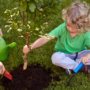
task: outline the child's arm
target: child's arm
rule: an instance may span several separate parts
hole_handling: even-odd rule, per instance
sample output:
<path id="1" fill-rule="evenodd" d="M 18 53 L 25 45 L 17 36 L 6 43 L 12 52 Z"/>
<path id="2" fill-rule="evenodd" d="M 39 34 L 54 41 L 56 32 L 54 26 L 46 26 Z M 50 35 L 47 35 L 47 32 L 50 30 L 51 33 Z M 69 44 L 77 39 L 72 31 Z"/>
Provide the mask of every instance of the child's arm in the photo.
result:
<path id="1" fill-rule="evenodd" d="M 45 44 L 46 43 L 52 39 L 48 39 L 44 37 L 41 38 L 37 39 L 31 46 L 31 50 L 39 47 Z M 26 44 L 23 48 L 23 53 L 27 53 L 31 51 L 30 50 L 27 46 Z"/>
<path id="2" fill-rule="evenodd" d="M 0 29 L 0 35 L 3 37 L 2 29 Z"/>
<path id="3" fill-rule="evenodd" d="M 82 60 L 83 64 L 89 63 L 88 62 L 90 59 L 90 53 L 89 53 L 84 56 L 80 58 L 79 63 L 79 65 Z"/>
<path id="4" fill-rule="evenodd" d="M 2 62 L 0 62 L 0 74 L 3 74 L 5 72 L 5 68 Z"/>

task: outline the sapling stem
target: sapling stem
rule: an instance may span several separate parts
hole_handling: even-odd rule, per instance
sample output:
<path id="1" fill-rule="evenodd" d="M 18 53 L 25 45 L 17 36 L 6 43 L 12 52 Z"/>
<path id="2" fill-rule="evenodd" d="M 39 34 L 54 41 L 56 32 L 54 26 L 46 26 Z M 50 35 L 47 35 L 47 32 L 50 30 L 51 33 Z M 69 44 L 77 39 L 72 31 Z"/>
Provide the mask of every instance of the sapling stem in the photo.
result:
<path id="1" fill-rule="evenodd" d="M 27 57 L 28 53 L 27 53 L 25 54 L 24 55 L 23 59 L 24 61 L 23 70 L 26 70 L 27 68 Z M 26 33 L 27 37 L 26 43 L 27 47 L 31 50 L 31 46 L 30 48 L 29 42 L 30 34 L 28 33 Z"/>

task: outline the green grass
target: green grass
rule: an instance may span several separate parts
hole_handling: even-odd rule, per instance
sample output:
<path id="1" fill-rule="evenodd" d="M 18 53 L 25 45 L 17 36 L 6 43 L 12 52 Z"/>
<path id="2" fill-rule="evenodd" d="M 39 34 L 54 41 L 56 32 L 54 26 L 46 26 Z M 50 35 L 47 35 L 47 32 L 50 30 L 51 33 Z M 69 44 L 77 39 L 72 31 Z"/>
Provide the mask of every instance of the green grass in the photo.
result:
<path id="1" fill-rule="evenodd" d="M 65 87 L 67 84 L 67 83 L 73 74 L 72 74 L 69 76 L 67 76 L 64 69 L 60 67 L 53 65 L 51 61 L 51 55 L 55 52 L 54 47 L 57 39 L 53 39 L 55 40 L 52 40 L 46 44 L 42 46 L 41 47 L 31 51 L 28 55 L 27 62 L 28 60 L 28 65 L 32 65 L 33 64 L 35 65 L 39 63 L 43 68 L 45 66 L 46 69 L 50 68 L 53 72 L 51 75 L 51 76 L 55 76 L 58 75 L 61 80 L 60 81 L 56 81 L 52 80 L 49 85 L 48 88 L 43 89 L 46 90 L 90 90 L 90 74 L 86 74 L 81 72 L 78 72 L 72 80 L 70 84 L 70 86 L 65 89 Z M 26 43 L 24 39 L 20 38 L 16 32 L 17 31 L 9 32 L 8 34 L 6 30 L 4 30 L 4 24 L 6 23 L 2 22 L 4 23 L 0 23 L 1 27 L 3 30 L 4 37 L 3 37 L 5 40 L 7 44 L 9 44 L 16 41 L 17 45 L 16 47 L 11 49 L 10 47 L 9 51 L 9 55 L 6 61 L 2 63 L 4 64 L 6 69 L 10 72 L 11 71 L 16 67 L 17 67 L 21 64 L 23 64 L 23 54 L 22 49 L 25 44 Z M 58 15 L 56 16 L 54 20 L 50 21 L 50 25 L 49 29 L 48 29 L 44 32 L 48 33 L 50 29 L 51 30 L 54 29 L 54 28 L 59 25 L 56 24 L 62 23 L 62 20 L 60 16 Z M 66 7 L 74 0 L 69 0 L 69 2 L 65 0 L 61 0 L 65 2 L 66 3 L 61 6 L 61 9 Z M 37 38 L 38 40 L 38 36 L 32 36 L 30 39 L 30 43 L 33 43 Z M 1 87 L 0 85 L 0 90 L 4 90 L 2 85 Z M 2 74 L 0 80 L 1 80 L 3 76 Z M 89 4 L 89 0 L 84 0 L 87 1 Z M 7 9 L 9 7 L 8 5 Z M 6 8 L 2 9 L 5 10 L 5 9 Z M 0 83 L 1 85 L 1 81 Z"/>

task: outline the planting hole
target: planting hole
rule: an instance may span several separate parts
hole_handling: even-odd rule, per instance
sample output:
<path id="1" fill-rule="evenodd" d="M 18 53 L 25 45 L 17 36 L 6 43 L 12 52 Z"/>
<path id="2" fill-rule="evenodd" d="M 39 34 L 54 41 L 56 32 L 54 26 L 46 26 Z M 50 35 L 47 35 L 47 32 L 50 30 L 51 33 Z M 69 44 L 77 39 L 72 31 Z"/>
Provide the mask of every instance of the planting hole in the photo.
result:
<path id="1" fill-rule="evenodd" d="M 48 87 L 52 79 L 54 79 L 58 81 L 60 80 L 58 76 L 56 77 L 52 77 L 50 76 L 51 72 L 51 70 L 50 69 L 46 70 L 39 65 L 34 66 L 32 65 L 33 66 L 28 66 L 26 70 L 23 70 L 23 65 L 20 65 L 20 66 L 14 69 L 11 73 L 11 74 L 13 78 L 11 81 L 5 77 L 3 77 L 1 83 L 2 81 L 2 85 L 3 85 L 5 90 L 43 90 L 43 89 Z"/>

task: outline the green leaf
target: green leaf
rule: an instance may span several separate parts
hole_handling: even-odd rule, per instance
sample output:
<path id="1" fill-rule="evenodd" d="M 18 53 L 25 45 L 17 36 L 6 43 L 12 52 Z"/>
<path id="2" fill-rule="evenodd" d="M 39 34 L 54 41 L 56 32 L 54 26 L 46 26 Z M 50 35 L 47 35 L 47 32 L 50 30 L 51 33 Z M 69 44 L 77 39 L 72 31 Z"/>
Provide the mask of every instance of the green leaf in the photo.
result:
<path id="1" fill-rule="evenodd" d="M 26 10 L 26 7 L 20 6 L 19 8 L 21 12 Z"/>
<path id="2" fill-rule="evenodd" d="M 21 12 L 24 11 L 26 11 L 27 5 L 27 3 L 25 2 L 20 2 L 20 7 L 19 8 Z"/>
<path id="3" fill-rule="evenodd" d="M 40 7 L 44 4 L 40 1 L 36 4 L 38 8 L 39 7 Z"/>
<path id="4" fill-rule="evenodd" d="M 31 3 L 30 5 L 29 3 L 29 8 L 31 12 L 34 12 L 36 7 L 35 4 Z"/>
<path id="5" fill-rule="evenodd" d="M 29 1 L 31 0 L 26 0 Z"/>
<path id="6" fill-rule="evenodd" d="M 33 0 L 37 3 L 38 3 L 38 0 Z"/>
<path id="7" fill-rule="evenodd" d="M 42 2 L 43 2 L 43 0 L 39 0 Z"/>

